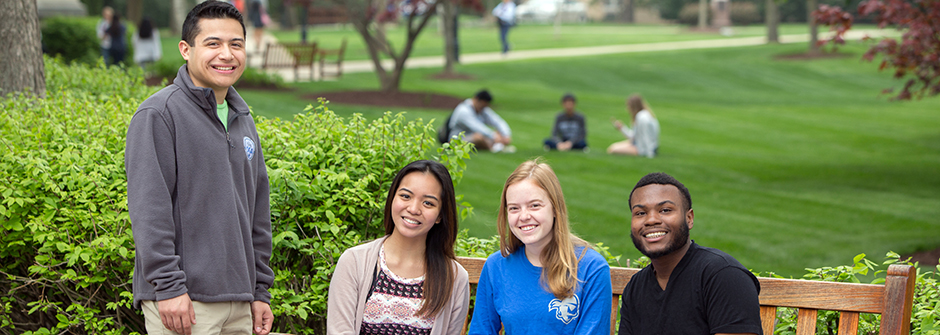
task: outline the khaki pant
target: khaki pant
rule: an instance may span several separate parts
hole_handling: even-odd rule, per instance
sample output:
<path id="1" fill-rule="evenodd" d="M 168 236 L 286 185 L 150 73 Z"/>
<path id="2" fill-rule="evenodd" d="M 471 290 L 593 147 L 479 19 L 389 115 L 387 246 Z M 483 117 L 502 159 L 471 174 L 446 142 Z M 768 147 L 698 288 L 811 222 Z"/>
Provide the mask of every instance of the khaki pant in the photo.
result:
<path id="1" fill-rule="evenodd" d="M 192 301 L 195 313 L 196 323 L 192 328 L 192 334 L 224 335 L 233 334 L 248 335 L 252 333 L 252 324 L 250 302 L 229 302 L 207 303 Z M 141 306 L 144 312 L 147 332 L 152 335 L 174 335 L 179 334 L 165 328 L 160 317 L 156 301 L 142 301 Z"/>

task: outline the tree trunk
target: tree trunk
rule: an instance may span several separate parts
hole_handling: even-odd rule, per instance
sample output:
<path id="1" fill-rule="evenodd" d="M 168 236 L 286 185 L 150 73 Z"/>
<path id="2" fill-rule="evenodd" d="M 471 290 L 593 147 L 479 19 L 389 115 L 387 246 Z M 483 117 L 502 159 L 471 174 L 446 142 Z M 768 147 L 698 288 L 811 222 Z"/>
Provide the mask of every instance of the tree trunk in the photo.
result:
<path id="1" fill-rule="evenodd" d="M 445 61 L 443 72 L 449 74 L 454 73 L 454 66 L 457 60 L 457 14 L 456 5 L 454 1 L 450 0 L 444 0 L 442 3 L 441 21 L 443 22 L 444 47 Z"/>
<path id="2" fill-rule="evenodd" d="M 809 31 L 810 36 L 809 47 L 810 53 L 819 53 L 818 36 L 818 24 L 813 13 L 817 8 L 817 0 L 807 0 L 807 20 L 809 24 Z"/>
<path id="3" fill-rule="evenodd" d="M 634 0 L 621 0 L 622 12 L 622 20 L 627 23 L 634 23 Z"/>
<path id="4" fill-rule="evenodd" d="M 706 29 L 707 27 L 708 4 L 708 0 L 699 0 L 698 23 L 698 28 L 702 30 Z"/>
<path id="5" fill-rule="evenodd" d="M 29 91 L 40 97 L 45 97 L 46 87 L 44 73 L 44 66 L 41 47 L 41 35 L 36 0 L 1 0 L 0 5 L 0 45 L 5 45 L 0 51 L 0 97 L 13 92 Z"/>
<path id="6" fill-rule="evenodd" d="M 779 43 L 779 13 L 778 6 L 775 0 L 766 0 L 765 3 L 766 10 L 765 15 L 766 16 L 765 20 L 767 28 L 767 39 L 768 43 Z"/>
<path id="7" fill-rule="evenodd" d="M 141 21 L 143 14 L 143 0 L 127 0 L 127 12 L 125 17 L 127 22 L 135 26 L 139 25 Z"/>
<path id="8" fill-rule="evenodd" d="M 183 21 L 185 20 L 185 17 L 188 12 L 189 8 L 186 8 L 186 0 L 171 0 L 170 7 L 169 16 L 170 14 L 169 23 L 170 27 L 172 31 L 176 34 L 180 34 L 182 30 Z"/>

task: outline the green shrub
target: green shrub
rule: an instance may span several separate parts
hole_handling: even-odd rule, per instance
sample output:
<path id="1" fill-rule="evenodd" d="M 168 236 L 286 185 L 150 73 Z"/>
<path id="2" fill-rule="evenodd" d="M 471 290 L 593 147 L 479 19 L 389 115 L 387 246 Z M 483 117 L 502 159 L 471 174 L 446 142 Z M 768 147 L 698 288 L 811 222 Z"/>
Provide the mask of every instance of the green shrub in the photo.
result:
<path id="1" fill-rule="evenodd" d="M 916 278 L 912 316 L 911 334 L 920 335 L 940 335 L 940 266 L 936 266 L 936 272 L 918 268 Z M 917 265 L 901 259 L 899 254 L 889 251 L 881 265 L 868 259 L 865 254 L 859 254 L 853 260 L 853 264 L 832 267 L 808 268 L 802 279 L 837 282 L 861 283 L 863 279 L 867 279 L 871 284 L 884 284 L 888 265 L 893 264 L 902 264 Z M 774 335 L 786 335 L 795 334 L 797 318 L 796 309 L 781 309 L 778 313 Z M 817 335 L 835 334 L 838 327 L 839 311 L 820 311 L 817 320 Z M 863 313 L 859 317 L 858 334 L 869 335 L 879 334 L 880 315 Z M 780 277 L 770 273 L 763 276 Z"/>
<path id="2" fill-rule="evenodd" d="M 699 10 L 699 5 L 696 3 L 690 3 L 684 5 L 679 12 L 677 19 L 680 24 L 695 26 L 698 24 Z M 706 15 L 706 24 L 710 24 L 713 14 L 709 6 Z"/>
<path id="3" fill-rule="evenodd" d="M 96 64 L 101 57 L 100 41 L 97 36 L 96 29 L 98 19 L 91 17 L 53 17 L 43 20 L 41 27 L 42 41 L 45 51 L 52 56 L 61 56 L 65 63 L 78 62 L 90 65 Z M 126 21 L 122 21 L 126 28 L 125 37 L 127 49 L 124 64 L 133 64 L 133 45 L 130 37 L 136 32 L 136 28 Z"/>
<path id="4" fill-rule="evenodd" d="M 756 5 L 751 2 L 730 2 L 730 16 L 732 24 L 740 26 L 753 24 L 761 21 L 761 15 Z"/>
<path id="5" fill-rule="evenodd" d="M 124 136 L 133 111 L 154 90 L 141 85 L 140 71 L 78 65 L 63 66 L 61 61 L 49 59 L 49 99 L 13 95 L 0 100 L 0 142 L 4 149 L 0 154 L 0 256 L 4 261 L 0 266 L 0 334 L 53 334 L 60 333 L 115 334 L 143 332 L 142 315 L 131 307 L 130 279 L 135 252 L 126 205 L 126 181 L 123 164 Z M 322 105 L 297 116 L 293 122 L 259 118 L 257 125 L 263 139 L 272 188 L 271 198 L 275 248 L 272 264 L 278 278 L 271 290 L 279 329 L 302 334 L 321 327 L 325 316 L 326 294 L 332 269 L 340 253 L 348 247 L 383 234 L 379 227 L 386 190 L 395 172 L 408 161 L 424 158 L 437 158 L 450 168 L 455 180 L 461 179 L 471 144 L 459 140 L 437 147 L 431 124 L 418 120 L 407 121 L 404 114 L 388 115 L 370 122 L 357 115 L 344 120 Z M 462 203 L 464 215 L 469 212 L 469 204 Z"/>
<path id="6" fill-rule="evenodd" d="M 62 58 L 51 58 L 45 55 L 44 60 L 47 90 L 50 97 L 61 92 L 68 92 L 74 96 L 105 101 L 112 99 L 137 99 L 138 103 L 161 88 L 157 87 L 147 87 L 143 80 L 143 72 L 138 66 L 117 66 L 107 67 L 100 57 L 93 66 L 78 63 L 70 65 L 64 63 Z M 136 106 L 125 113 L 131 113 L 136 110 Z"/>
<path id="7" fill-rule="evenodd" d="M 67 62 L 77 61 L 87 64 L 95 64 L 97 59 L 101 57 L 100 43 L 96 33 L 97 18 L 53 17 L 44 20 L 41 27 L 42 41 L 45 50 L 52 55 L 59 55 Z"/>
<path id="8" fill-rule="evenodd" d="M 264 88 L 276 88 L 284 86 L 284 80 L 279 75 L 266 73 L 251 67 L 247 67 L 238 81 L 234 86 L 238 88 L 249 88 L 253 87 Z"/>

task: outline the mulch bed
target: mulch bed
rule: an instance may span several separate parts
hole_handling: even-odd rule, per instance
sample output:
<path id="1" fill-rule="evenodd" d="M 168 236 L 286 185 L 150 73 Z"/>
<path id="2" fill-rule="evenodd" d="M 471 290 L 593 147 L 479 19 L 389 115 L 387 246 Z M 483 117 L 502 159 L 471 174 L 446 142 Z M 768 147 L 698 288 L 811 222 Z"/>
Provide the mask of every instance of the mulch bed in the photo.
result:
<path id="1" fill-rule="evenodd" d="M 923 251 L 908 255 L 904 255 L 900 258 L 903 260 L 910 256 L 912 262 L 920 262 L 920 266 L 934 266 L 938 265 L 938 260 L 940 260 L 940 248 L 931 250 Z"/>
<path id="2" fill-rule="evenodd" d="M 821 52 L 807 52 L 794 54 L 790 54 L 778 55 L 773 58 L 780 60 L 806 60 L 827 59 L 831 59 L 846 58 L 852 55 L 845 53 L 819 51 Z"/>
<path id="3" fill-rule="evenodd" d="M 379 91 L 341 91 L 337 92 L 329 92 L 306 94 L 301 97 L 315 101 L 320 97 L 324 97 L 327 100 L 333 103 L 389 107 L 420 108 L 439 109 L 450 111 L 465 99 L 446 95 L 424 92 L 390 92 L 390 93 Z"/>

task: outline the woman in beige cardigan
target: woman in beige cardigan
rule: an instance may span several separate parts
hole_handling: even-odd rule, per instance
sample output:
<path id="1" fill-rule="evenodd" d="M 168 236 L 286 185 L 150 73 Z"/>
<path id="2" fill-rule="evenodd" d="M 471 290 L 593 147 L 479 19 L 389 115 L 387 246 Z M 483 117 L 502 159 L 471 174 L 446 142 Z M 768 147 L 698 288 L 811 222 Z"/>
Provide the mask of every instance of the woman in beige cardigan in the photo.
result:
<path id="1" fill-rule="evenodd" d="M 457 232 L 456 204 L 453 183 L 446 167 L 437 162 L 423 160 L 410 163 L 398 172 L 388 193 L 384 214 L 385 237 L 348 249 L 340 257 L 331 281 L 328 298 L 327 334 L 383 334 L 387 333 L 444 334 L 459 334 L 468 311 L 469 299 L 469 284 L 467 271 L 456 262 L 453 247 Z"/>

